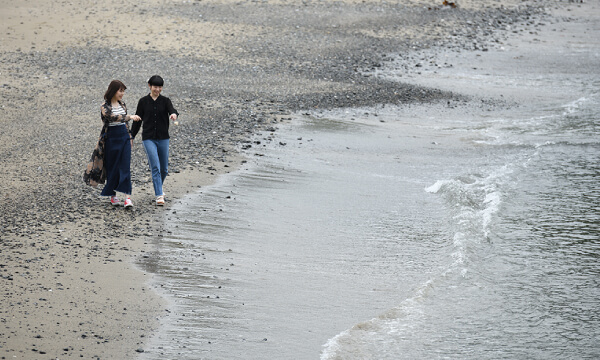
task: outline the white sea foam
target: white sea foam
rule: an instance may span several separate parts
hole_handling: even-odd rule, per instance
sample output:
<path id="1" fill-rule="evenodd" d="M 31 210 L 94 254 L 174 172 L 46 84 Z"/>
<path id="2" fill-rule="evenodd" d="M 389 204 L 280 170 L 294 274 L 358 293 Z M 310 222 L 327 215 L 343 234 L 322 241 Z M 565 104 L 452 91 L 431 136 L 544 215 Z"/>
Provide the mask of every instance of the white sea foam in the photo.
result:
<path id="1" fill-rule="evenodd" d="M 385 346 L 380 337 L 389 335 L 402 334 L 408 332 L 417 325 L 418 320 L 423 318 L 424 314 L 420 306 L 427 297 L 429 292 L 433 290 L 436 279 L 430 279 L 415 291 L 414 296 L 403 301 L 399 306 L 395 307 L 376 317 L 364 322 L 357 324 L 350 329 L 344 331 L 327 341 L 323 348 L 320 358 L 322 360 L 333 360 L 344 359 L 351 354 L 354 358 L 359 354 L 364 353 L 368 358 L 373 350 L 368 348 L 375 346 L 381 347 Z"/>
<path id="2" fill-rule="evenodd" d="M 581 109 L 582 105 L 583 105 L 590 100 L 589 99 L 585 97 L 581 97 L 581 98 L 569 103 L 562 106 L 564 110 L 565 110 L 563 115 L 573 114 Z"/>
<path id="3" fill-rule="evenodd" d="M 426 188 L 425 189 L 426 192 L 431 193 L 438 193 L 442 187 L 450 182 L 449 180 L 438 180 L 437 182 L 430 186 Z"/>

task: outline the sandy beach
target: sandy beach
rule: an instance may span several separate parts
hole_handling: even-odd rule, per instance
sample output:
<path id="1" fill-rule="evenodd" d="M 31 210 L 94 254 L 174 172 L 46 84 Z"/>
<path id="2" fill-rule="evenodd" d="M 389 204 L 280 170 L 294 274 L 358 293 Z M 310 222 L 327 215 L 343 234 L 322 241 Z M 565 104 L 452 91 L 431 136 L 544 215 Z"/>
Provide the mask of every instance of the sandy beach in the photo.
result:
<path id="1" fill-rule="evenodd" d="M 164 232 L 163 214 L 184 195 L 214 182 L 217 176 L 237 168 L 245 161 L 240 149 L 252 151 L 251 135 L 275 133 L 278 123 L 287 121 L 294 112 L 387 104 L 424 103 L 441 100 L 468 102 L 479 94 L 453 88 L 451 84 L 419 81 L 419 71 L 432 70 L 424 57 L 429 52 L 449 51 L 465 61 L 472 61 L 474 54 L 504 47 L 507 41 L 544 30 L 547 24 L 585 19 L 590 6 L 597 12 L 597 3 L 518 1 L 459 1 L 457 7 L 421 0 L 384 3 L 377 1 L 258 1 L 200 0 L 182 1 L 153 0 L 142 3 L 129 0 L 97 2 L 88 0 L 54 3 L 37 0 L 24 3 L 0 0 L 0 120 L 0 214 L 0 282 L 2 290 L 0 312 L 0 359 L 56 359 L 71 358 L 130 359 L 143 352 L 146 340 L 159 327 L 161 317 L 170 310 L 166 302 L 147 286 L 150 276 L 134 266 L 136 260 L 144 257 L 151 239 L 160 239 Z M 137 138 L 132 155 L 134 209 L 114 208 L 99 195 L 101 189 L 88 188 L 80 179 L 101 129 L 100 108 L 103 93 L 111 79 L 120 79 L 129 87 L 124 99 L 131 110 L 147 91 L 146 79 L 157 72 L 166 80 L 164 94 L 170 97 L 181 114 L 179 125 L 171 128 L 170 174 L 165 185 L 167 204 L 163 209 L 154 206 L 151 180 L 141 143 Z M 372 76 L 385 62 L 396 61 L 411 84 L 389 81 Z M 492 90 L 487 101 L 502 107 L 507 101 L 494 99 Z"/>

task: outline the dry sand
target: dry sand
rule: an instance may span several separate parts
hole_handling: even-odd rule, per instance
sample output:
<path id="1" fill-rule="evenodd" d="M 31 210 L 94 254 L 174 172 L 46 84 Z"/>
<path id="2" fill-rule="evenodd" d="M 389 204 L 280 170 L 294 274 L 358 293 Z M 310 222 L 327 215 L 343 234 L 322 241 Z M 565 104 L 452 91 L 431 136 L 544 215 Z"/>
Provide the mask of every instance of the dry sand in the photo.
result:
<path id="1" fill-rule="evenodd" d="M 482 51 L 524 31 L 536 31 L 545 16 L 539 2 L 514 0 L 460 1 L 457 9 L 442 5 L 442 1 L 402 1 L 392 4 L 369 0 L 313 1 L 152 0 L 148 1 L 0 1 L 0 167 L 0 197 L 2 216 L 0 224 L 0 359 L 110 358 L 130 359 L 143 349 L 144 341 L 158 325 L 169 306 L 146 285 L 150 277 L 133 266 L 137 257 L 144 256 L 148 238 L 161 238 L 163 214 L 182 195 L 213 182 L 217 175 L 233 169 L 243 161 L 239 148 L 255 146 L 247 141 L 254 132 L 275 132 L 277 122 L 285 121 L 291 112 L 305 109 L 371 105 L 393 102 L 424 102 L 452 97 L 463 99 L 459 94 L 378 81 L 364 73 L 377 68 L 391 54 L 400 52 L 408 66 L 414 66 L 410 53 L 435 46 L 450 49 Z M 122 78 L 129 87 L 125 100 L 132 110 L 138 98 L 146 94 L 145 78 L 159 72 L 167 78 L 165 90 L 182 114 L 181 125 L 172 129 L 171 173 L 165 186 L 169 201 L 165 208 L 154 208 L 151 182 L 139 140 L 133 150 L 134 210 L 114 209 L 98 196 L 99 191 L 85 186 L 80 178 L 100 130 L 99 109 L 102 94 L 112 78 Z M 557 1 L 553 6 L 568 5 Z"/>

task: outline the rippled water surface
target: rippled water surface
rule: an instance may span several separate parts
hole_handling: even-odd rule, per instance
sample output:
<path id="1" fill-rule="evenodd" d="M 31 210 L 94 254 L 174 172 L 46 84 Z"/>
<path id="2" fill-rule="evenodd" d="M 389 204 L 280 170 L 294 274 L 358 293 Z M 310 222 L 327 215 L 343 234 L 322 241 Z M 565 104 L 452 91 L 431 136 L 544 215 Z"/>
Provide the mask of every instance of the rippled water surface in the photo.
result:
<path id="1" fill-rule="evenodd" d="M 301 116 L 280 127 L 275 139 L 265 132 L 248 152 L 249 160 L 239 171 L 220 178 L 217 183 L 185 198 L 167 213 L 168 235 L 155 241 L 155 251 L 140 265 L 157 275 L 155 284 L 172 303 L 162 329 L 150 342 L 142 359 L 395 359 L 443 358 L 474 359 L 591 359 L 600 358 L 600 141 L 600 83 L 597 77 L 554 74 L 546 79 L 510 78 L 511 86 L 543 86 L 549 94 L 555 83 L 557 96 L 504 111 L 468 111 L 439 104 L 420 107 L 352 109 Z M 563 79 L 570 79 L 567 91 Z"/>
<path id="2" fill-rule="evenodd" d="M 359 110 L 304 119 L 288 127 L 269 145 L 251 150 L 258 155 L 240 171 L 224 177 L 215 185 L 185 199 L 168 216 L 171 235 L 160 240 L 145 266 L 157 274 L 161 288 L 176 304 L 147 358 L 347 359 L 450 358 L 593 358 L 600 354 L 598 304 L 599 300 L 600 148 L 597 138 L 598 98 L 577 100 L 577 110 L 557 106 L 550 131 L 539 130 L 550 120 L 545 115 L 524 119 L 495 119 L 461 128 L 459 118 L 443 127 L 434 119 L 423 118 L 419 128 L 394 120 L 394 112 L 380 109 L 377 117 Z"/>

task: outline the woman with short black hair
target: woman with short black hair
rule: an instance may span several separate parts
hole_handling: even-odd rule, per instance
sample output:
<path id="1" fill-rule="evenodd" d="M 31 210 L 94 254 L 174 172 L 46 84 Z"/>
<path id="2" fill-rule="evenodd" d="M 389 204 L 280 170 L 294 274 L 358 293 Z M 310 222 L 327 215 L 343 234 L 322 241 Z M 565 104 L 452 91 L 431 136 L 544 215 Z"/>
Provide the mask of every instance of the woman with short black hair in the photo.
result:
<path id="1" fill-rule="evenodd" d="M 142 136 L 143 144 L 148 157 L 148 162 L 152 173 L 152 177 L 156 199 L 156 205 L 163 206 L 165 202 L 165 195 L 163 191 L 163 184 L 168 173 L 169 141 L 169 120 L 176 121 L 179 114 L 168 97 L 161 95 L 164 83 L 162 77 L 155 75 L 148 80 L 150 93 L 139 100 L 137 107 L 136 114 L 141 118 L 142 122 L 135 122 L 132 127 L 132 137 L 134 138 L 143 125 Z"/>

